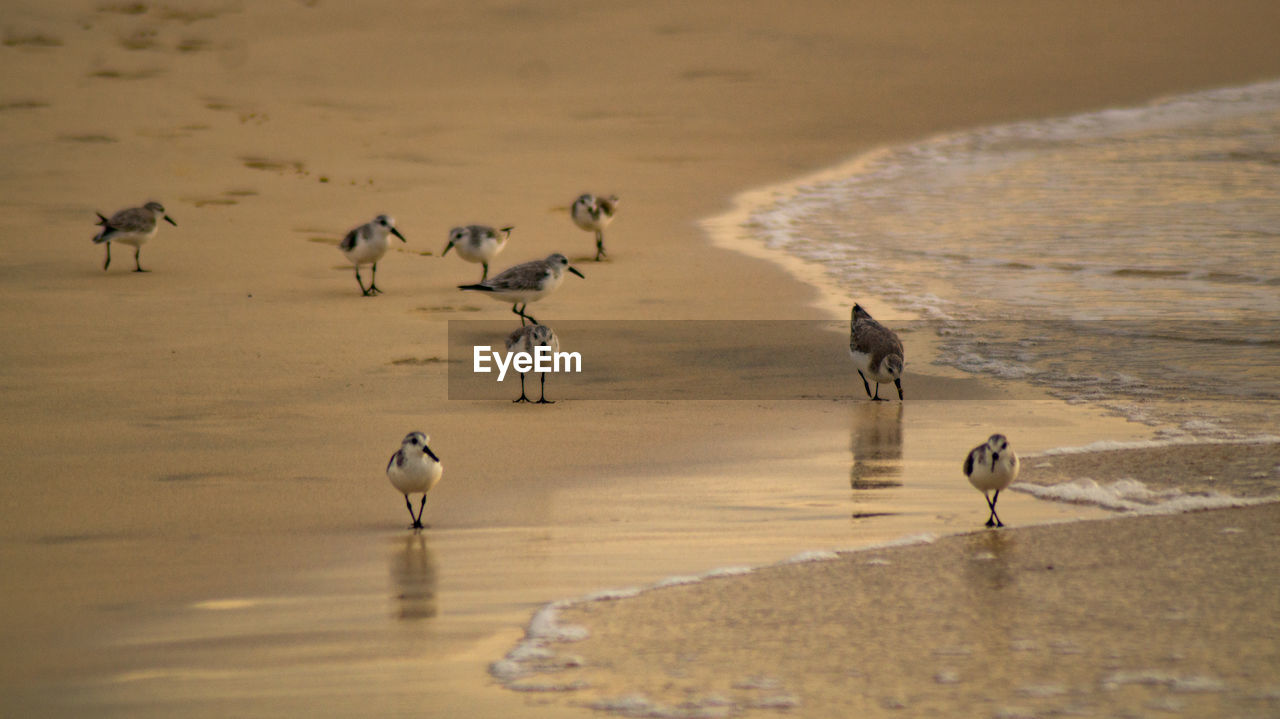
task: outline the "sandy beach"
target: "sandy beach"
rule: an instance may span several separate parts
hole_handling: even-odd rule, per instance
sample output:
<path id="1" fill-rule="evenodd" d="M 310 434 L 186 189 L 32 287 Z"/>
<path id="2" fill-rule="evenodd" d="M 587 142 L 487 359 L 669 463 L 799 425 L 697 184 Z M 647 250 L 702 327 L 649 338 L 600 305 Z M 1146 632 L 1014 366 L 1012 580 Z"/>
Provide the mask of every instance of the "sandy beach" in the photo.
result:
<path id="1" fill-rule="evenodd" d="M 917 533 L 966 533 L 982 521 L 982 501 L 957 472 L 960 460 L 999 416 L 1023 452 L 1148 436 L 1148 428 L 999 382 L 931 366 L 927 338 L 908 338 L 907 404 L 842 401 L 562 401 L 549 407 L 449 398 L 449 320 L 518 320 L 501 304 L 454 289 L 479 277 L 479 266 L 439 255 L 453 225 L 516 226 L 494 269 L 564 251 L 584 272 L 533 307 L 540 320 L 844 319 L 852 299 L 882 309 L 860 287 L 839 298 L 803 281 L 812 268 L 729 250 L 698 223 L 730 209 L 735 194 L 811 173 L 876 146 L 994 122 L 1140 103 L 1158 95 L 1280 77 L 1279 9 L 1270 1 L 1180 5 L 1146 1 L 1094 9 L 1059 3 L 653 3 L 472 3 L 433 7 L 404 2 L 255 4 L 231 2 L 9 4 L 3 25 L 0 119 L 5 148 L 0 373 L 4 437 L 0 714 L 20 716 L 584 716 L 593 711 L 571 695 L 508 691 L 488 672 L 522 637 L 533 611 L 552 600 L 722 567 L 768 565 L 809 549 L 853 548 Z M 1008 572 L 1032 592 L 1051 580 L 1031 567 L 1047 543 L 1056 566 L 1086 565 L 1082 544 L 1113 545 L 1141 532 L 1157 546 L 1240 526 L 1207 560 L 1236 569 L 1275 551 L 1271 508 L 1011 531 Z M 403 434 L 424 429 L 447 468 L 425 511 L 430 530 L 415 536 L 382 470 Z M 116 246 L 106 273 L 94 216 L 150 200 L 161 201 L 173 219 L 140 253 L 148 274 L 131 273 L 130 247 Z M 363 298 L 336 244 L 346 231 L 385 211 L 406 236 L 378 266 L 378 298 Z M 1233 587 L 1274 588 L 1275 571 L 1242 574 L 1219 590 L 1181 581 L 1178 566 L 1113 555 L 1079 577 L 1085 588 L 1141 568 L 1197 604 Z M 592 236 L 573 227 L 564 208 L 582 191 L 620 195 L 620 213 L 605 235 L 611 261 L 594 264 Z M 1104 510 L 1010 494 L 1000 508 L 1014 526 L 1110 517 Z M 1237 648 L 1229 634 L 1204 660 L 1236 662 L 1212 674 L 1235 688 L 1241 663 L 1259 658 L 1256 687 L 1274 687 L 1276 647 Z M 916 548 L 922 572 L 954 559 L 977 534 Z M 902 573 L 891 580 L 901 608 L 945 602 Z M 1244 625 L 1276 616 L 1243 601 L 1223 607 L 1217 621 Z M 751 577 L 780 612 L 793 576 Z M 629 669 L 650 684 L 667 670 L 645 663 Z M 815 331 L 807 341 L 842 349 L 839 334 Z M 958 693 L 938 700 L 941 713 L 971 701 Z M 751 642 L 722 627 L 710 642 Z M 871 705 L 911 690 L 869 691 Z M 1088 542 L 1061 542 L 1056 531 L 1081 533 Z M 835 381 L 861 391 L 852 369 Z M 1240 704 L 1265 716 L 1275 703 Z M 835 580 L 811 593 L 847 591 Z"/>

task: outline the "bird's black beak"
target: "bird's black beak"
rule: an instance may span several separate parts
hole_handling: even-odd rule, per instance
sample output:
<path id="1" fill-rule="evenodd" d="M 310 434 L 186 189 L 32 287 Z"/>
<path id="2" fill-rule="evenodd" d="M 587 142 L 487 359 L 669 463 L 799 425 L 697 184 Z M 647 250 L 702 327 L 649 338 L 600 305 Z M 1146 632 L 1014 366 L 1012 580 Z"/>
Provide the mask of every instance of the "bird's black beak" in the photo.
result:
<path id="1" fill-rule="evenodd" d="M 571 266 L 568 267 L 568 271 L 580 277 L 585 279 L 585 276 L 578 270 Z"/>
<path id="2" fill-rule="evenodd" d="M 439 462 L 439 458 L 433 453 L 429 447 L 424 445 L 424 452 L 434 460 L 434 461 Z"/>
<path id="3" fill-rule="evenodd" d="M 445 256 L 448 252 L 454 245 L 454 241 L 450 241 L 446 246 L 442 252 L 441 257 Z"/>
<path id="4" fill-rule="evenodd" d="M 999 460 L 1000 456 L 999 452 L 993 452 L 992 457 L 993 463 Z"/>
<path id="5" fill-rule="evenodd" d="M 163 215 L 163 219 L 168 222 L 172 225 L 177 226 L 177 224 L 172 218 L 167 215 Z"/>
<path id="6" fill-rule="evenodd" d="M 399 230 L 393 227 L 394 228 L 390 228 L 390 232 L 397 237 L 403 242 L 407 242 L 403 235 L 399 232 Z"/>

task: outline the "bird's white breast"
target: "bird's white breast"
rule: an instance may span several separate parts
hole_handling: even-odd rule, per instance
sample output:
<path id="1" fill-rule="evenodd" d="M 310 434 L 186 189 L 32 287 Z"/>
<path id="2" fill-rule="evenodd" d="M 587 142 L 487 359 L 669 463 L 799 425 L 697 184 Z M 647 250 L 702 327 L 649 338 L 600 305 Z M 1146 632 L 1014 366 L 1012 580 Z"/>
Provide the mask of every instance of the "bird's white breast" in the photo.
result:
<path id="1" fill-rule="evenodd" d="M 362 234 L 356 238 L 356 242 L 353 248 L 344 252 L 349 261 L 355 264 L 370 264 L 376 262 L 386 254 L 388 247 L 387 233 L 375 233 L 371 236 L 366 236 Z"/>
<path id="2" fill-rule="evenodd" d="M 136 247 L 140 247 L 144 243 L 156 236 L 158 230 L 158 226 L 153 226 L 149 232 L 118 232 L 108 239 L 112 242 L 116 242 Z"/>
<path id="3" fill-rule="evenodd" d="M 974 487 L 982 491 L 1002 490 L 1008 487 L 1017 477 L 1020 466 L 1017 456 L 1011 451 L 1006 451 L 995 463 L 993 470 L 989 459 L 980 464 L 975 462 L 969 480 Z"/>
<path id="4" fill-rule="evenodd" d="M 458 254 L 466 261 L 477 263 L 490 261 L 497 252 L 501 245 L 498 239 L 492 236 L 484 236 L 479 238 L 469 238 L 454 245 Z"/>
<path id="5" fill-rule="evenodd" d="M 439 481 L 442 475 L 442 465 L 425 455 L 415 460 L 406 460 L 402 468 L 393 462 L 387 472 L 388 477 L 395 488 L 402 493 L 427 493 Z"/>

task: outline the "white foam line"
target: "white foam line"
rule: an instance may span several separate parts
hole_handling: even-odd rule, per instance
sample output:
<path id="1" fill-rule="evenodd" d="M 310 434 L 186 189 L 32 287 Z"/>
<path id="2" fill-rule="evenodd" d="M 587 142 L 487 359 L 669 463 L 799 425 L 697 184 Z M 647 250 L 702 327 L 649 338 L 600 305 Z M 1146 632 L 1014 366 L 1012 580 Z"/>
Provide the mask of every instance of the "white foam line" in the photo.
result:
<path id="1" fill-rule="evenodd" d="M 1152 490 L 1143 483 L 1132 479 L 1123 479 L 1103 485 L 1089 478 L 1081 478 L 1049 486 L 1020 483 L 1010 486 L 1011 490 L 1029 494 L 1040 499 L 1078 504 L 1095 505 L 1105 509 L 1141 515 L 1176 514 L 1213 509 L 1248 507 L 1280 501 L 1280 496 L 1242 498 L 1215 492 L 1185 493 L 1178 489 Z"/>
<path id="2" fill-rule="evenodd" d="M 835 551 L 821 550 L 811 550 L 802 552 L 782 561 L 780 564 L 796 564 L 837 559 L 839 555 Z"/>
<path id="3" fill-rule="evenodd" d="M 525 630 L 525 637 L 503 659 L 490 664 L 490 674 L 509 688 L 518 689 L 516 681 L 531 674 L 564 669 L 567 663 L 558 660 L 552 645 L 582 641 L 589 637 L 589 629 L 580 625 L 563 623 L 560 619 L 560 610 L 580 604 L 631 598 L 651 590 L 694 584 L 709 580 L 747 575 L 762 567 L 729 566 L 710 570 L 698 575 L 678 575 L 665 578 L 645 587 L 633 587 L 597 591 L 575 599 L 556 600 L 545 605 L 535 612 Z M 839 555 L 930 543 L 936 540 L 936 536 L 928 533 L 905 536 L 871 545 L 833 550 L 815 550 L 803 552 L 765 567 L 838 559 Z M 562 691 L 572 691 L 586 686 L 577 682 L 544 685 Z"/>
<path id="4" fill-rule="evenodd" d="M 522 689 L 519 680 L 531 674 L 553 672 L 580 665 L 580 661 L 559 659 L 551 645 L 583 641 L 591 635 L 585 626 L 560 622 L 560 610 L 577 605 L 635 597 L 650 590 L 695 584 L 708 580 L 748 575 L 764 568 L 838 559 L 843 555 L 893 549 L 935 542 L 939 537 L 931 533 L 919 533 L 868 545 L 830 550 L 809 550 L 763 567 L 731 566 L 713 569 L 698 575 L 674 575 L 648 585 L 597 591 L 575 599 L 563 599 L 548 603 L 535 612 L 526 629 L 524 638 L 503 659 L 491 664 L 489 673 L 510 689 Z M 1218 493 L 1188 494 L 1176 489 L 1153 490 L 1137 480 L 1127 479 L 1104 485 L 1090 479 L 1080 479 L 1051 486 L 1017 483 L 1010 488 L 1043 499 L 1095 505 L 1133 515 L 1172 514 L 1211 509 L 1245 507 L 1280 501 L 1280 496 L 1240 498 Z M 1024 459 L 1091 452 L 1201 444 L 1260 444 L 1280 443 L 1280 437 L 1264 435 L 1244 440 L 1194 439 L 1153 440 L 1130 442 L 1100 441 L 1085 446 L 1050 449 L 1038 454 L 1026 455 Z M 581 682 L 538 684 L 543 691 L 573 691 L 587 686 Z M 869 563 L 889 563 L 880 558 L 874 558 Z"/>
<path id="5" fill-rule="evenodd" d="M 1046 457 L 1123 450 L 1161 448 L 1177 446 L 1238 444 L 1269 444 L 1280 443 L 1280 436 L 1272 435 L 1259 435 L 1240 439 L 1218 438 L 1174 437 L 1175 438 L 1129 441 L 1121 441 L 1103 440 L 1080 446 L 1052 448 L 1037 453 L 1023 455 L 1024 460 Z"/>

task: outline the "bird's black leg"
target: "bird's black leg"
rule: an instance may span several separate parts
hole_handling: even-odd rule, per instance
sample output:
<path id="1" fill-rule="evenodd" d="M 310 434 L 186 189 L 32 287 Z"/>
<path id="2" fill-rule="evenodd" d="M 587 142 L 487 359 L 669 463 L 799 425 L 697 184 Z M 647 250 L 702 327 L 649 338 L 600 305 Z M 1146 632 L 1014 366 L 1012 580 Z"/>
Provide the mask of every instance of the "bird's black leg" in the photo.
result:
<path id="1" fill-rule="evenodd" d="M 990 510 L 990 514 L 985 526 L 990 527 L 994 527 L 1003 526 L 999 521 L 998 517 L 995 513 L 995 500 L 984 492 L 984 499 L 986 500 Z M 998 489 L 995 494 L 998 499 Z"/>
<path id="2" fill-rule="evenodd" d="M 541 397 L 538 403 L 545 404 L 549 404 L 556 402 L 548 400 L 545 397 L 545 372 L 541 374 Z"/>
<path id="3" fill-rule="evenodd" d="M 596 230 L 596 235 L 597 253 L 594 261 L 601 261 L 604 257 L 608 257 L 603 248 L 603 234 L 601 230 Z"/>
<path id="4" fill-rule="evenodd" d="M 998 500 L 1000 490 L 995 490 L 991 505 L 991 514 L 995 521 L 995 526 L 1000 528 L 1004 526 L 997 513 L 996 512 L 996 503 Z"/>
<path id="5" fill-rule="evenodd" d="M 481 281 L 482 283 L 486 279 L 489 267 L 487 262 L 482 262 L 483 271 Z"/>
<path id="6" fill-rule="evenodd" d="M 148 270 L 141 268 L 140 263 L 140 245 L 135 252 L 135 272 L 148 272 Z"/>
<path id="7" fill-rule="evenodd" d="M 419 517 L 416 517 L 410 500 L 408 494 L 405 494 L 406 505 L 410 514 L 413 523 L 410 528 L 421 528 Z"/>
<path id="8" fill-rule="evenodd" d="M 872 398 L 873 401 L 889 401 L 885 398 L 879 398 L 878 395 L 879 382 L 877 382 L 874 395 Z"/>
<path id="9" fill-rule="evenodd" d="M 516 305 L 513 305 L 513 312 L 519 315 L 522 319 L 522 326 L 524 326 L 526 318 L 531 324 L 537 324 L 537 320 L 530 315 L 526 314 L 525 310 L 527 307 L 527 302 L 519 305 L 518 310 Z"/>
<path id="10" fill-rule="evenodd" d="M 525 377 L 525 373 L 520 373 L 521 385 L 521 395 L 518 399 L 514 400 L 513 399 L 513 403 L 530 402 L 526 395 L 525 388 L 525 382 L 524 384 Z"/>
<path id="11" fill-rule="evenodd" d="M 371 282 L 369 288 L 369 294 L 373 295 L 379 294 L 383 291 L 376 287 L 376 270 L 377 264 L 376 262 L 372 264 L 371 277 Z"/>
<path id="12" fill-rule="evenodd" d="M 870 388 L 869 384 L 866 379 L 861 370 L 858 370 L 858 373 L 864 384 L 864 388 L 869 398 L 872 397 L 872 392 Z"/>
<path id="13" fill-rule="evenodd" d="M 425 504 L 427 500 L 427 496 L 425 492 L 421 501 L 420 506 L 415 524 L 415 528 L 422 528 L 425 526 L 422 522 L 422 518 L 425 508 Z"/>
<path id="14" fill-rule="evenodd" d="M 362 291 L 362 296 L 371 296 L 371 291 L 364 286 L 361 276 L 359 272 L 359 267 L 357 264 L 355 267 L 355 276 L 360 287 Z"/>
<path id="15" fill-rule="evenodd" d="M 901 402 L 904 398 L 904 397 L 900 378 L 895 378 L 894 382 L 898 392 L 900 400 Z"/>
<path id="16" fill-rule="evenodd" d="M 521 317 L 522 321 L 522 327 L 526 324 L 525 320 L 528 319 L 519 303 L 514 303 L 511 311 Z"/>
<path id="17" fill-rule="evenodd" d="M 103 266 L 103 270 L 106 271 L 109 266 L 111 261 L 110 248 L 110 242 L 106 242 L 106 258 Z"/>

